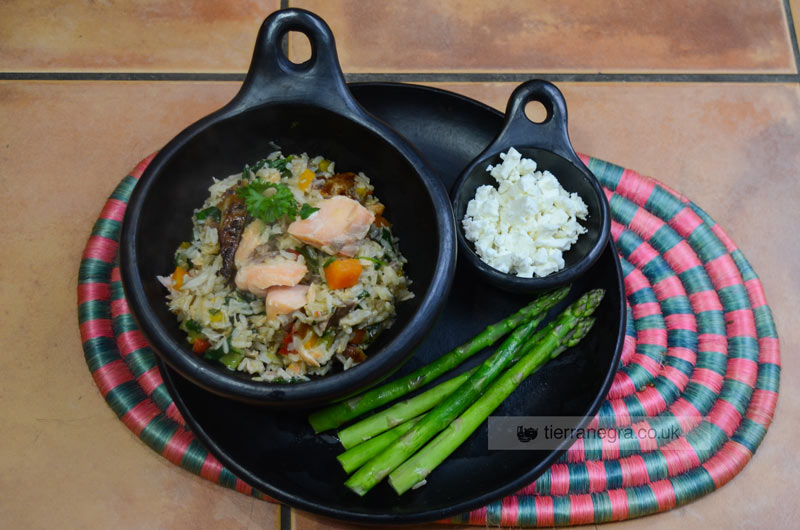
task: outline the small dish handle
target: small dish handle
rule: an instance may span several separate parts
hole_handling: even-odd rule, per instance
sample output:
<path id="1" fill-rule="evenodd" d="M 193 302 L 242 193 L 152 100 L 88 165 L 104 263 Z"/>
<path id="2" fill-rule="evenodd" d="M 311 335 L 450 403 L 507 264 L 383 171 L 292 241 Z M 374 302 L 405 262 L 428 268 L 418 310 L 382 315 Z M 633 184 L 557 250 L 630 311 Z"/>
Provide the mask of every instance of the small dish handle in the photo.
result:
<path id="1" fill-rule="evenodd" d="M 265 19 L 258 34 L 251 64 L 241 89 L 230 105 L 239 111 L 266 103 L 311 103 L 343 114 L 365 116 L 365 112 L 350 93 L 338 60 L 334 37 L 329 27 L 319 16 L 302 9 L 293 8 L 277 11 Z M 305 62 L 298 64 L 289 60 L 281 46 L 282 39 L 289 31 L 297 31 L 306 35 L 311 45 L 311 57 Z"/>
<path id="2" fill-rule="evenodd" d="M 583 165 L 573 148 L 568 135 L 566 103 L 560 90 L 552 83 L 542 80 L 532 80 L 519 85 L 510 96 L 505 113 L 505 119 L 502 129 L 490 146 L 485 149 L 484 155 L 493 155 L 507 151 L 510 147 L 521 146 L 536 147 L 553 152 L 581 166 Z M 537 101 L 543 105 L 547 113 L 546 119 L 539 123 L 533 122 L 526 115 L 525 106 L 532 101 Z"/>

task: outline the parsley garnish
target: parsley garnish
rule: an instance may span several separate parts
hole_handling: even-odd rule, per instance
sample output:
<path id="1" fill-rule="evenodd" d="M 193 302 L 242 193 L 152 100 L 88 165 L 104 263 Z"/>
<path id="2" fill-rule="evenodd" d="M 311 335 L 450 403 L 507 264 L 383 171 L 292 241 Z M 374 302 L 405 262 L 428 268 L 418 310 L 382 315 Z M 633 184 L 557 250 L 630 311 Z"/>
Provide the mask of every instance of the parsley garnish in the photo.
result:
<path id="1" fill-rule="evenodd" d="M 304 203 L 301 208 L 299 213 L 301 218 L 306 219 L 315 212 L 319 210 L 319 208 L 317 208 L 313 207 L 306 203 Z"/>
<path id="2" fill-rule="evenodd" d="M 293 219 L 299 215 L 304 220 L 319 209 L 304 203 L 300 208 L 289 187 L 282 183 L 278 184 L 256 180 L 237 190 L 238 195 L 244 199 L 247 210 L 253 216 L 271 225 L 285 215 Z M 268 189 L 275 189 L 274 193 L 265 196 Z"/>
<path id="3" fill-rule="evenodd" d="M 297 215 L 297 203 L 289 188 L 284 184 L 277 184 L 256 180 L 238 190 L 238 195 L 244 199 L 247 210 L 253 216 L 271 225 L 286 214 L 292 218 Z M 267 196 L 263 194 L 271 188 L 276 192 Z"/>

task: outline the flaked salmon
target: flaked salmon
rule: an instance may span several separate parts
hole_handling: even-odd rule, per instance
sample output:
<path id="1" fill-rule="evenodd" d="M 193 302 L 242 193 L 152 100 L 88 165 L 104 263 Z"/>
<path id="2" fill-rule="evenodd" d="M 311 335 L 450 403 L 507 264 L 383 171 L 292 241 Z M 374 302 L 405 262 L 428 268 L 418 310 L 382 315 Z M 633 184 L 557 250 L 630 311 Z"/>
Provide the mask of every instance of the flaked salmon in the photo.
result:
<path id="1" fill-rule="evenodd" d="M 280 315 L 290 313 L 306 305 L 309 286 L 303 285 L 296 285 L 291 287 L 283 286 L 272 287 L 267 290 L 265 302 L 268 320 Z"/>
<path id="2" fill-rule="evenodd" d="M 234 261 L 237 269 L 243 267 L 250 259 L 255 250 L 261 243 L 261 235 L 266 227 L 261 220 L 257 219 L 246 226 L 243 232 L 237 249 L 235 255 Z"/>
<path id="3" fill-rule="evenodd" d="M 259 296 L 265 296 L 269 287 L 280 286 L 296 286 L 307 273 L 307 267 L 297 261 L 280 256 L 276 256 L 260 262 L 248 262 L 238 269 L 235 279 L 236 286 L 240 289 L 248 291 Z"/>
<path id="4" fill-rule="evenodd" d="M 354 256 L 358 248 L 358 244 L 367 234 L 371 225 L 374 221 L 375 215 L 358 202 L 348 197 L 342 196 L 335 196 L 321 201 L 315 205 L 319 210 L 306 219 L 293 222 L 288 226 L 288 232 L 301 241 L 331 254 L 338 254 L 346 256 Z"/>

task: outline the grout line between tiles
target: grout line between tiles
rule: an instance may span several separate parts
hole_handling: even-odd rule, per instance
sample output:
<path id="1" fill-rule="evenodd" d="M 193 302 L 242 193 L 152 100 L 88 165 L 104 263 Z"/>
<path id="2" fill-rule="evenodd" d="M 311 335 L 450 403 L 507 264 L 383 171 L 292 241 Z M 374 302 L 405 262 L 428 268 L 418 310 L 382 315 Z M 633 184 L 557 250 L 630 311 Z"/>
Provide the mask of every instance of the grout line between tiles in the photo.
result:
<path id="1" fill-rule="evenodd" d="M 794 19 L 790 2 L 790 0 L 783 0 L 784 8 L 786 16 L 789 34 L 795 61 L 795 67 L 798 74 L 798 80 L 800 83 L 800 48 L 798 45 L 798 40 L 795 28 Z"/>
<path id="2" fill-rule="evenodd" d="M 356 73 L 344 74 L 348 82 L 520 82 L 535 78 L 539 78 L 557 82 L 567 82 L 650 83 L 654 82 L 677 83 L 794 83 L 800 81 L 800 74 L 708 74 L 662 73 L 644 74 L 622 73 L 607 74 L 599 73 L 560 73 L 533 72 L 529 73 Z M 242 81 L 245 77 L 245 73 L 179 73 L 157 72 L 146 73 L 138 72 L 0 72 L 0 80 L 61 81 Z"/>
<path id="3" fill-rule="evenodd" d="M 280 530 L 292 530 L 292 508 L 284 504 L 280 504 L 279 514 L 280 518 Z"/>

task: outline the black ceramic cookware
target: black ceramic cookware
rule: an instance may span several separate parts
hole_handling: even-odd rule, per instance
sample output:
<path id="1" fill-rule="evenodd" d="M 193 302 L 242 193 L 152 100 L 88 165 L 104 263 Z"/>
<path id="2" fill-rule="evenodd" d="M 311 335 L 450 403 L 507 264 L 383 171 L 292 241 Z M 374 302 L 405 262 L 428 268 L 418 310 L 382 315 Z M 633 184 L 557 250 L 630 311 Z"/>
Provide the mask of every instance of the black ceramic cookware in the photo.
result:
<path id="1" fill-rule="evenodd" d="M 293 410 L 268 410 L 227 400 L 203 390 L 160 363 L 166 386 L 194 435 L 235 475 L 282 503 L 334 518 L 369 525 L 431 522 L 484 506 L 528 485 L 552 465 L 573 441 L 565 438 L 556 450 L 489 451 L 487 422 L 429 476 L 425 486 L 398 496 L 385 481 L 361 498 L 343 485 L 347 477 L 336 459 L 343 449 L 333 433 L 314 434 L 305 415 Z M 604 288 L 607 294 L 596 314 L 598 321 L 586 339 L 534 373 L 494 412 L 492 416 L 563 416 L 577 429 L 585 426 L 599 411 L 616 373 L 626 330 L 626 304 L 621 268 L 612 240 L 595 264 L 573 282 L 571 294 L 551 315 L 589 289 Z M 424 86 L 372 83 L 351 85 L 352 92 L 367 109 L 389 123 L 420 150 L 446 188 L 452 186 L 461 171 L 501 130 L 504 116 L 492 108 L 458 94 Z M 399 369 L 398 375 L 410 374 L 531 301 L 531 294 L 503 292 L 479 278 L 462 260 L 456 272 L 452 291 L 433 330 L 417 349 L 412 359 Z M 494 350 L 490 348 L 461 365 L 457 371 L 463 371 L 483 361 Z"/>
<path id="2" fill-rule="evenodd" d="M 383 379 L 412 355 L 414 347 L 423 339 L 446 300 L 455 268 L 455 239 L 452 209 L 445 189 L 420 156 L 398 133 L 371 115 L 351 96 L 340 70 L 332 32 L 320 18 L 305 10 L 289 9 L 274 13 L 264 21 L 258 36 L 252 63 L 241 90 L 230 103 L 184 130 L 160 151 L 139 181 L 128 204 L 122 232 L 120 262 L 124 291 L 136 320 L 158 354 L 181 375 L 211 392 L 241 401 L 270 406 L 315 405 L 350 394 Z M 265 157 L 277 144 L 284 153 L 306 152 L 334 160 L 338 171 L 362 171 L 370 177 L 377 195 L 381 198 L 408 264 L 405 269 L 416 297 L 398 305 L 397 321 L 369 348 L 369 360 L 351 369 L 308 382 L 287 384 L 257 382 L 193 355 L 175 316 L 168 311 L 164 290 L 155 277 L 171 273 L 175 248 L 190 236 L 192 211 L 205 201 L 212 176 L 219 178 L 241 172 L 244 165 Z M 292 63 L 281 50 L 281 40 L 290 30 L 305 33 L 311 44 L 311 58 L 302 64 Z"/>
<path id="3" fill-rule="evenodd" d="M 456 219 L 459 251 L 464 260 L 486 281 L 506 291 L 531 293 L 569 283 L 585 273 L 599 258 L 609 241 L 610 229 L 609 207 L 604 193 L 598 181 L 574 151 L 568 136 L 566 104 L 560 91 L 551 83 L 540 80 L 532 80 L 524 83 L 515 89 L 508 102 L 503 127 L 488 147 L 465 168 L 451 191 Z M 487 166 L 502 163 L 500 154 L 508 151 L 512 146 L 525 158 L 533 159 L 537 164 L 537 171 L 549 170 L 569 193 L 577 192 L 586 204 L 589 212 L 588 218 L 581 223 L 587 230 L 564 255 L 565 267 L 559 271 L 544 277 L 524 278 L 502 272 L 483 262 L 465 236 L 462 223 L 469 202 L 475 195 L 477 187 L 497 184 L 486 170 Z M 526 116 L 525 107 L 532 100 L 541 103 L 548 112 L 542 123 L 534 123 Z"/>

